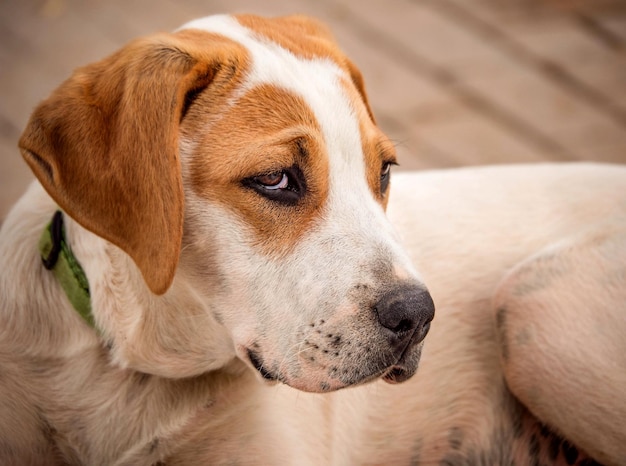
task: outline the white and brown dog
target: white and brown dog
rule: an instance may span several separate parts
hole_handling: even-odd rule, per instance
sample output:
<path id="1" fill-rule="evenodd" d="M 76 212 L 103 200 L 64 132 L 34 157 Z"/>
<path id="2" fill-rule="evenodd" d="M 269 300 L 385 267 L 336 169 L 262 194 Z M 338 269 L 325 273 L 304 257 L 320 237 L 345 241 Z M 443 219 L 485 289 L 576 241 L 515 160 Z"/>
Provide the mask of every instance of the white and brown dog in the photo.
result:
<path id="1" fill-rule="evenodd" d="M 1 464 L 178 465 L 213 464 L 569 464 L 626 462 L 626 168 L 588 165 L 499 168 L 398 175 L 388 208 L 392 223 L 385 217 L 394 147 L 375 125 L 360 74 L 320 24 L 302 17 L 267 19 L 249 16 L 216 16 L 193 21 L 176 32 L 137 40 L 103 61 L 81 68 L 34 111 L 19 146 L 38 179 L 10 213 L 0 232 L 0 460 Z M 427 283 L 439 312 L 422 350 L 435 311 Z M 390 223 L 400 230 L 403 248 Z"/>

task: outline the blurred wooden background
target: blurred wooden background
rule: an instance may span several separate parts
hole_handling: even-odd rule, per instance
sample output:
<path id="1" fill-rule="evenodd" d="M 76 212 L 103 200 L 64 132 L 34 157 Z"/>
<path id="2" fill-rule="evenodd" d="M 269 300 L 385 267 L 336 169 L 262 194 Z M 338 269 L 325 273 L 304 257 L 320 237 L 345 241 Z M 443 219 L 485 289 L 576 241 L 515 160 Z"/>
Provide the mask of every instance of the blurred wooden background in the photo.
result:
<path id="1" fill-rule="evenodd" d="M 308 13 L 330 24 L 340 44 L 361 68 L 378 121 L 397 144 L 402 167 L 408 169 L 553 160 L 596 160 L 626 163 L 626 0 L 153 0 L 0 0 L 0 219 L 32 178 L 15 145 L 33 107 L 78 66 L 101 58 L 134 37 L 158 31 L 171 30 L 194 17 L 227 12 L 251 12 L 269 15 Z"/>

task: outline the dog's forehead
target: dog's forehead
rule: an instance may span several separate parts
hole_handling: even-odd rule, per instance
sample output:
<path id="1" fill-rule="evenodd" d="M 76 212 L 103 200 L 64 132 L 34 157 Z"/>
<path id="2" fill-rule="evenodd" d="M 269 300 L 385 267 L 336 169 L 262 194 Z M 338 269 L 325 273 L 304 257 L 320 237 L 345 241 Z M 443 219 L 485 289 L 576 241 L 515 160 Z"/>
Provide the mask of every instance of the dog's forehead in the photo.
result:
<path id="1" fill-rule="evenodd" d="M 321 24 L 309 18 L 296 16 L 273 18 L 267 18 L 251 15 L 215 15 L 189 21 L 179 29 L 198 29 L 227 37 L 243 45 L 252 52 L 258 51 L 263 47 L 273 48 L 277 46 L 300 58 L 312 60 L 317 59 L 324 59 L 332 61 L 339 67 L 346 68 L 346 57 L 337 46 L 330 32 Z"/>
<path id="2" fill-rule="evenodd" d="M 199 29 L 224 36 L 244 46 L 250 55 L 251 65 L 244 82 L 232 98 L 232 103 L 256 87 L 270 85 L 289 91 L 301 97 L 311 109 L 321 130 L 329 154 L 337 154 L 334 160 L 350 158 L 353 175 L 360 171 L 364 175 L 363 151 L 364 123 L 370 121 L 363 101 L 352 85 L 348 70 L 341 64 L 343 55 L 331 40 L 327 32 L 316 23 L 294 21 L 290 18 L 270 20 L 253 16 L 237 16 L 217 15 L 198 19 L 184 25 L 181 29 Z"/>
<path id="3" fill-rule="evenodd" d="M 234 16 L 217 15 L 198 19 L 185 24 L 181 29 L 199 29 L 226 37 L 242 45 L 248 51 L 252 64 L 245 87 L 242 91 L 259 84 L 273 84 L 302 93 L 313 83 L 323 83 L 330 87 L 338 81 L 343 74 L 345 78 L 345 71 L 340 68 L 336 53 L 331 53 L 332 48 L 327 40 L 323 42 L 328 45 L 321 47 L 316 41 L 307 40 L 308 36 L 298 34 L 298 30 L 292 31 L 292 35 L 287 37 L 283 34 L 266 35 L 272 28 L 265 23 L 263 32 L 244 25 L 240 22 L 249 17 L 245 16 L 240 19 Z M 284 26 L 274 32 L 285 31 Z"/>

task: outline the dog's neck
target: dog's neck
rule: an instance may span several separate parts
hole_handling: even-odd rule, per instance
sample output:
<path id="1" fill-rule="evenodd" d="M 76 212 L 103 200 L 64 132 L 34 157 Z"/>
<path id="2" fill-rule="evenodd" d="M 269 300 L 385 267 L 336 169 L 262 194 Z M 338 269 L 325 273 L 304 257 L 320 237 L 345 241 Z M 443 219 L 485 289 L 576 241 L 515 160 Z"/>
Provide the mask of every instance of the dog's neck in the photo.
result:
<path id="1" fill-rule="evenodd" d="M 89 282 L 92 310 L 98 332 L 88 325 L 72 306 L 54 274 L 44 268 L 37 246 L 41 234 L 57 208 L 38 183 L 34 183 L 7 218 L 2 233 L 5 238 L 1 243 L 9 263 L 7 269 L 0 272 L 2 315 L 4 338 L 14 341 L 18 347 L 35 349 L 49 355 L 75 354 L 88 346 L 105 344 L 115 365 L 171 378 L 188 377 L 216 370 L 229 365 L 235 357 L 229 335 L 206 309 L 190 280 L 185 278 L 184 263 L 170 288 L 163 296 L 154 295 L 145 284 L 140 272 L 128 255 L 115 246 L 85 229 L 68 216 L 64 216 L 65 237 L 69 247 L 82 267 Z M 27 293 L 12 284 L 15 279 L 34 276 L 29 286 L 43 288 Z M 9 303 L 17 303 L 29 312 L 17 312 L 9 307 Z M 30 319 L 30 322 L 17 322 L 18 319 Z M 29 335 L 24 335 L 24 329 L 30 329 Z"/>
<path id="2" fill-rule="evenodd" d="M 36 356 L 57 357 L 62 358 L 70 356 L 88 347 L 99 344 L 96 334 L 84 324 L 68 302 L 64 293 L 53 274 L 45 269 L 37 246 L 42 232 L 55 210 L 55 205 L 43 190 L 36 181 L 10 212 L 1 228 L 0 255 L 3 259 L 4 266 L 0 273 L 0 344 L 7 345 L 15 351 Z"/>
<path id="3" fill-rule="evenodd" d="M 86 230 L 71 220 L 68 224 L 68 239 L 81 263 L 90 282 L 91 299 L 95 323 L 110 348 L 112 359 L 117 365 L 170 378 L 190 377 L 225 367 L 235 356 L 229 335 L 206 309 L 190 281 L 185 276 L 183 263 L 170 288 L 163 296 L 154 295 L 144 281 L 140 271 L 128 255 L 112 244 Z"/>
<path id="4" fill-rule="evenodd" d="M 39 242 L 39 247 L 44 267 L 55 275 L 65 292 L 68 299 L 74 308 L 90 327 L 95 328 L 90 299 L 88 281 L 80 264 L 74 255 L 66 240 L 64 224 L 64 214 L 59 210 L 54 213 L 49 225 L 44 229 Z"/>
<path id="5" fill-rule="evenodd" d="M 34 183 L 7 217 L 0 231 L 0 250 L 5 266 L 0 272 L 0 353 L 10 353 L 29 374 L 40 374 L 43 360 L 51 370 L 45 374 L 45 388 L 57 394 L 53 404 L 36 401 L 42 413 L 63 436 L 79 439 L 93 461 L 120 455 L 131 458 L 158 436 L 166 447 L 169 438 L 184 435 L 195 428 L 194 419 L 200 415 L 207 429 L 219 430 L 228 422 L 229 404 L 236 400 L 244 411 L 251 398 L 248 394 L 255 375 L 234 354 L 230 340 L 203 307 L 198 295 L 181 273 L 165 295 L 157 296 L 151 293 L 131 259 L 116 247 L 86 230 L 70 218 L 65 216 L 66 239 L 89 280 L 93 313 L 99 332 L 87 324 L 72 306 L 54 274 L 44 268 L 37 244 L 42 232 L 57 208 L 38 183 Z M 106 403 L 88 412 L 90 419 L 82 419 L 83 424 L 99 425 L 104 417 L 112 428 L 103 435 L 107 442 L 101 445 L 91 444 L 79 435 L 61 407 L 74 407 L 96 391 L 102 399 L 117 399 L 118 409 L 109 413 Z M 114 427 L 123 424 L 128 416 L 145 426 L 130 437 Z M 150 397 L 128 397 L 123 394 L 150 391 Z M 156 412 L 149 406 L 162 406 Z M 111 443 L 120 448 L 111 450 Z"/>

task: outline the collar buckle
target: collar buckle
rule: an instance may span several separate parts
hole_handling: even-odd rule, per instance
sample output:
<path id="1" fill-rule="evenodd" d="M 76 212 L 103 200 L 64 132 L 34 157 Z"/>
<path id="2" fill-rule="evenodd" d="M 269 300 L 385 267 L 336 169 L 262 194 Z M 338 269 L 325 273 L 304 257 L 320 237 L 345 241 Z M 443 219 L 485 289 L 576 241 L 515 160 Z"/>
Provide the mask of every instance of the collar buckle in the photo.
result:
<path id="1" fill-rule="evenodd" d="M 42 246 L 40 249 L 43 265 L 48 270 L 54 269 L 62 249 L 62 243 L 64 235 L 63 232 L 63 216 L 61 211 L 56 211 L 49 226 L 45 229 L 49 232 L 51 242 L 47 254 Z"/>
<path id="2" fill-rule="evenodd" d="M 66 242 L 63 220 L 63 215 L 61 211 L 56 211 L 50 223 L 44 230 L 39 242 L 39 249 L 44 267 L 54 273 L 71 304 L 87 324 L 96 329 L 91 307 L 89 284 L 83 269 Z"/>

